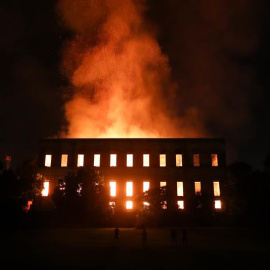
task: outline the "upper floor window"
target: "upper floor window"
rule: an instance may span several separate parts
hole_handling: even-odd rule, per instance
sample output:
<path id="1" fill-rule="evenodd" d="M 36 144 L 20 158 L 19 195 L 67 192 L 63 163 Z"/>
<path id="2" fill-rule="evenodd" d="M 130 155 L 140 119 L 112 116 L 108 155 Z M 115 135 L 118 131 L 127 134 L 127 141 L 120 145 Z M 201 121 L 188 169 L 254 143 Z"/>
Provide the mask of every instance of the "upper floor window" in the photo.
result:
<path id="1" fill-rule="evenodd" d="M 94 167 L 100 167 L 100 154 L 94 154 Z"/>
<path id="2" fill-rule="evenodd" d="M 183 182 L 177 182 L 177 196 L 183 196 Z"/>
<path id="3" fill-rule="evenodd" d="M 166 154 L 160 154 L 160 167 L 166 167 Z"/>
<path id="4" fill-rule="evenodd" d="M 160 182 L 160 187 L 166 187 L 167 183 L 168 182 L 162 181 L 164 182 Z"/>
<path id="5" fill-rule="evenodd" d="M 198 154 L 193 154 L 193 164 L 195 167 L 199 167 L 200 165 L 200 155 Z"/>
<path id="6" fill-rule="evenodd" d="M 148 154 L 143 154 L 143 167 L 149 167 L 150 165 L 150 155 Z"/>
<path id="7" fill-rule="evenodd" d="M 146 181 L 148 182 L 143 182 L 143 192 L 145 192 L 149 190 L 150 186 L 150 182 Z"/>
<path id="8" fill-rule="evenodd" d="M 115 197 L 116 195 L 116 182 L 114 181 L 112 181 L 109 183 L 110 187 L 110 196 Z"/>
<path id="9" fill-rule="evenodd" d="M 51 167 L 51 165 L 52 155 L 48 154 L 49 155 L 45 155 L 45 167 Z"/>
<path id="10" fill-rule="evenodd" d="M 126 185 L 126 196 L 133 196 L 133 182 L 127 182 Z"/>
<path id="11" fill-rule="evenodd" d="M 211 159 L 213 168 L 214 167 L 218 167 L 218 154 L 211 154 Z"/>
<path id="12" fill-rule="evenodd" d="M 117 155 L 115 154 L 111 154 L 110 157 L 110 166 L 112 167 L 116 167 L 117 163 Z"/>
<path id="13" fill-rule="evenodd" d="M 184 201 L 180 200 L 182 201 L 177 201 L 178 209 L 184 209 Z"/>
<path id="14" fill-rule="evenodd" d="M 197 195 L 201 195 L 201 182 L 195 182 L 195 194 Z"/>
<path id="15" fill-rule="evenodd" d="M 83 167 L 84 165 L 84 155 L 82 154 L 78 154 L 77 163 L 77 167 Z"/>
<path id="16" fill-rule="evenodd" d="M 215 200 L 215 209 L 221 209 L 221 201 L 219 200 Z"/>
<path id="17" fill-rule="evenodd" d="M 183 166 L 182 159 L 182 154 L 176 154 L 176 167 L 182 167 Z"/>
<path id="18" fill-rule="evenodd" d="M 61 159 L 61 167 L 67 167 L 68 161 L 68 155 L 66 154 L 62 154 Z"/>
<path id="19" fill-rule="evenodd" d="M 214 194 L 214 196 L 220 196 L 220 183 L 218 182 L 213 182 Z"/>
<path id="20" fill-rule="evenodd" d="M 133 167 L 133 154 L 127 154 L 126 165 L 128 167 Z"/>

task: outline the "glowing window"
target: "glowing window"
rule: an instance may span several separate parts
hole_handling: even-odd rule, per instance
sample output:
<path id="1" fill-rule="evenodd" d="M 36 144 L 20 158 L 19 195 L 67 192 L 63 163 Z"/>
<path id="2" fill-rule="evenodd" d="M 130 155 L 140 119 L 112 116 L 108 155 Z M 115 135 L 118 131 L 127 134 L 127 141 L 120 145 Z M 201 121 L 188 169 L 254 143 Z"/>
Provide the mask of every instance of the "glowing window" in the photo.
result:
<path id="1" fill-rule="evenodd" d="M 160 187 L 166 187 L 167 183 L 165 182 L 160 182 Z"/>
<path id="2" fill-rule="evenodd" d="M 177 201 L 178 209 L 184 209 L 184 201 Z"/>
<path id="3" fill-rule="evenodd" d="M 109 205 L 111 209 L 114 209 L 115 207 L 115 202 L 111 201 L 110 203 L 109 201 Z"/>
<path id="4" fill-rule="evenodd" d="M 150 182 L 143 182 L 143 192 L 145 192 L 149 190 L 150 186 Z"/>
<path id="5" fill-rule="evenodd" d="M 177 182 L 177 196 L 183 196 L 183 182 Z"/>
<path id="6" fill-rule="evenodd" d="M 167 209 L 167 201 L 161 201 L 161 209 L 165 209 L 163 210 Z"/>
<path id="7" fill-rule="evenodd" d="M 77 160 L 77 167 L 83 167 L 84 165 L 84 155 L 83 154 L 79 154 Z"/>
<path id="8" fill-rule="evenodd" d="M 166 154 L 160 154 L 160 167 L 166 167 Z"/>
<path id="9" fill-rule="evenodd" d="M 221 209 L 221 201 L 219 200 L 215 200 L 215 209 Z"/>
<path id="10" fill-rule="evenodd" d="M 52 155 L 45 155 L 45 167 L 51 167 L 51 165 Z"/>
<path id="11" fill-rule="evenodd" d="M 200 165 L 200 158 L 199 154 L 193 154 L 193 164 L 195 167 L 199 167 Z"/>
<path id="12" fill-rule="evenodd" d="M 133 196 L 133 182 L 127 182 L 126 185 L 126 196 Z"/>
<path id="13" fill-rule="evenodd" d="M 49 195 L 49 182 L 47 181 L 46 180 L 43 184 L 43 188 L 41 193 L 43 197 L 44 196 L 45 197 Z"/>
<path id="14" fill-rule="evenodd" d="M 61 159 L 61 167 L 67 167 L 68 159 L 68 155 L 66 154 L 62 154 Z"/>
<path id="15" fill-rule="evenodd" d="M 182 154 L 176 154 L 176 167 L 182 167 L 183 166 L 182 159 Z"/>
<path id="16" fill-rule="evenodd" d="M 126 166 L 129 167 L 133 167 L 133 154 L 127 154 Z"/>
<path id="17" fill-rule="evenodd" d="M 218 155 L 216 154 L 211 154 L 212 164 L 213 167 L 218 167 Z"/>
<path id="18" fill-rule="evenodd" d="M 115 197 L 116 195 L 116 182 L 114 181 L 112 181 L 109 183 L 110 187 L 110 196 Z"/>
<path id="19" fill-rule="evenodd" d="M 133 209 L 133 202 L 131 201 L 126 201 L 126 209 Z"/>
<path id="20" fill-rule="evenodd" d="M 214 194 L 214 196 L 220 196 L 220 183 L 218 182 L 213 182 Z"/>
<path id="21" fill-rule="evenodd" d="M 201 195 L 201 182 L 195 182 L 195 194 L 197 195 Z"/>
<path id="22" fill-rule="evenodd" d="M 143 154 L 143 166 L 145 167 L 149 167 L 150 165 L 150 155 L 148 154 Z"/>
<path id="23" fill-rule="evenodd" d="M 147 207 L 151 206 L 150 205 L 150 203 L 148 202 L 143 202 L 143 205 Z"/>
<path id="24" fill-rule="evenodd" d="M 110 166 L 112 167 L 116 167 L 117 161 L 117 155 L 115 154 L 111 154 L 110 157 Z"/>
<path id="25" fill-rule="evenodd" d="M 94 167 L 100 167 L 100 154 L 94 154 Z"/>

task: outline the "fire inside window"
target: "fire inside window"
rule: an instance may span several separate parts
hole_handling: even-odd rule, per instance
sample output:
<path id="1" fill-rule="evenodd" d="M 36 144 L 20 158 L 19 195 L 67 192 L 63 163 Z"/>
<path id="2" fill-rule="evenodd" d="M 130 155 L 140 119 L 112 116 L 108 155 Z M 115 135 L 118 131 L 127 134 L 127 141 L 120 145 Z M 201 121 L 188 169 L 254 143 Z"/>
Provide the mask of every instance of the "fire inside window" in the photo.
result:
<path id="1" fill-rule="evenodd" d="M 178 209 L 184 209 L 184 201 L 180 200 L 182 201 L 177 201 Z"/>
<path id="2" fill-rule="evenodd" d="M 127 154 L 126 166 L 129 167 L 133 167 L 133 154 Z"/>
<path id="3" fill-rule="evenodd" d="M 148 182 L 143 182 L 143 192 L 145 192 L 149 190 L 150 186 L 150 182 L 146 181 Z"/>
<path id="4" fill-rule="evenodd" d="M 199 167 L 200 165 L 200 155 L 198 154 L 193 154 L 193 163 L 194 167 Z"/>
<path id="5" fill-rule="evenodd" d="M 84 165 L 84 155 L 82 154 L 78 154 L 77 163 L 77 167 L 83 167 Z"/>
<path id="6" fill-rule="evenodd" d="M 126 185 L 126 196 L 133 196 L 133 182 L 127 182 Z"/>
<path id="7" fill-rule="evenodd" d="M 52 155 L 45 155 L 45 167 L 51 167 L 51 165 Z"/>
<path id="8" fill-rule="evenodd" d="M 117 163 L 117 155 L 115 154 L 111 154 L 110 157 L 110 167 L 116 167 Z"/>
<path id="9" fill-rule="evenodd" d="M 215 200 L 215 209 L 221 209 L 221 201 L 219 200 Z"/>
<path id="10" fill-rule="evenodd" d="M 100 167 L 100 154 L 94 154 L 94 167 Z"/>
<path id="11" fill-rule="evenodd" d="M 166 167 L 166 154 L 160 154 L 160 167 Z"/>
<path id="12" fill-rule="evenodd" d="M 145 167 L 149 167 L 150 165 L 150 155 L 148 154 L 143 154 L 143 166 Z"/>
<path id="13" fill-rule="evenodd" d="M 49 182 L 47 181 L 46 180 L 43 184 L 43 188 L 41 193 L 43 197 L 45 197 L 49 195 Z"/>
<path id="14" fill-rule="evenodd" d="M 67 167 L 68 161 L 68 155 L 66 154 L 62 154 L 61 159 L 61 167 Z"/>
<path id="15" fill-rule="evenodd" d="M 114 181 L 112 181 L 108 184 L 110 184 L 110 195 L 111 197 L 115 197 L 116 195 L 116 182 Z"/>
<path id="16" fill-rule="evenodd" d="M 201 195 L 201 182 L 195 182 L 195 194 L 197 195 Z"/>
<path id="17" fill-rule="evenodd" d="M 177 196 L 183 196 L 183 182 L 177 182 Z"/>
<path id="18" fill-rule="evenodd" d="M 131 201 L 126 201 L 126 209 L 133 209 L 133 202 Z"/>
<path id="19" fill-rule="evenodd" d="M 213 182 L 214 194 L 214 196 L 220 196 L 220 183 L 218 182 Z"/>
<path id="20" fill-rule="evenodd" d="M 165 182 L 160 182 L 160 187 L 166 187 L 167 183 Z"/>
<path id="21" fill-rule="evenodd" d="M 182 167 L 183 166 L 182 159 L 182 154 L 176 154 L 176 167 Z"/>
<path id="22" fill-rule="evenodd" d="M 211 154 L 212 163 L 212 167 L 218 167 L 218 155 L 216 154 Z"/>

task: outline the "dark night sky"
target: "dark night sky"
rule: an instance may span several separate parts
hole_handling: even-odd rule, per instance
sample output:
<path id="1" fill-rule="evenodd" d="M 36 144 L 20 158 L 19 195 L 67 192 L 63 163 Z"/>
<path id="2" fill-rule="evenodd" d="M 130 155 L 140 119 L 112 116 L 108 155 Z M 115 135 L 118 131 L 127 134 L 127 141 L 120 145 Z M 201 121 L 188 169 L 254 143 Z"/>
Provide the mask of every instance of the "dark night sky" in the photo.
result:
<path id="1" fill-rule="evenodd" d="M 243 127 L 238 128 L 237 124 L 221 126 L 218 120 L 209 119 L 206 123 L 207 128 L 214 136 L 226 138 L 229 148 L 235 149 L 233 160 L 247 161 L 255 167 L 260 167 L 267 154 L 270 153 L 269 105 L 269 62 L 270 58 L 269 17 L 270 8 L 267 0 L 255 0 L 236 1 L 246 3 L 247 9 L 243 11 L 234 23 L 238 32 L 231 36 L 227 33 L 224 38 L 218 37 L 211 24 L 224 23 L 222 7 L 212 7 L 212 1 L 206 0 L 193 1 L 179 0 L 150 0 L 147 16 L 158 27 L 158 39 L 163 51 L 169 56 L 173 77 L 178 83 L 181 88 L 188 88 L 183 82 L 178 74 L 188 73 L 192 66 L 198 66 L 198 58 L 204 55 L 204 47 L 199 43 L 190 41 L 200 41 L 199 36 L 207 36 L 209 45 L 205 47 L 208 52 L 214 49 L 223 47 L 224 43 L 228 44 L 225 51 L 219 52 L 219 56 L 225 54 L 230 56 L 230 64 L 225 70 L 230 69 L 230 65 L 243 70 L 248 70 L 240 80 L 247 76 L 245 82 L 238 82 L 249 84 L 249 80 L 252 75 L 252 83 L 245 88 L 247 92 L 244 96 L 248 96 L 248 112 L 239 110 L 234 113 L 248 115 L 248 119 Z M 5 154 L 11 154 L 15 165 L 23 160 L 36 155 L 38 147 L 39 138 L 55 135 L 64 123 L 63 110 L 63 90 L 67 82 L 60 70 L 61 52 L 64 42 L 70 34 L 65 30 L 55 10 L 56 0 L 37 1 L 33 0 L 10 0 L 0 6 L 0 27 L 1 31 L 0 50 L 1 71 L 0 100 L 0 161 L 4 159 Z M 228 91 L 229 98 L 238 102 L 237 98 L 242 99 L 237 92 Z M 232 112 L 226 120 L 225 111 L 220 121 L 227 122 L 234 121 Z M 220 1 L 228 4 L 230 11 L 234 12 L 234 0 Z M 253 40 L 252 49 L 244 47 L 245 42 L 244 38 L 250 38 L 247 43 L 251 44 Z M 201 106 L 201 103 L 210 104 L 202 100 L 196 99 L 193 106 Z M 194 102 L 186 90 L 185 98 L 190 102 Z M 204 15 L 208 18 L 203 25 L 201 21 Z M 221 57 L 215 60 L 220 61 Z M 228 80 L 233 79 L 228 76 Z"/>

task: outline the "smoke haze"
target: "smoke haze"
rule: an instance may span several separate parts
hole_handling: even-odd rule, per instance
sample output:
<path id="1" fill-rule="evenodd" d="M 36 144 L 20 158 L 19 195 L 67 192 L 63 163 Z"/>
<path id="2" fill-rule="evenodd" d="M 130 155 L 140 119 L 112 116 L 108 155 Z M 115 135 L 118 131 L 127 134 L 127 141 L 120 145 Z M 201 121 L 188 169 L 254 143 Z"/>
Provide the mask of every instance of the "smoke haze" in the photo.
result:
<path id="1" fill-rule="evenodd" d="M 187 107 L 179 117 L 174 109 L 176 104 L 176 99 L 178 87 L 171 79 L 170 70 L 167 56 L 163 54 L 155 36 L 156 31 L 144 18 L 145 7 L 144 1 L 120 0 L 106 0 L 102 1 L 90 0 L 62 0 L 58 7 L 65 24 L 74 32 L 74 37 L 67 45 L 64 52 L 63 68 L 68 76 L 73 87 L 72 98 L 65 104 L 66 116 L 68 123 L 68 137 L 195 137 L 205 135 L 201 120 L 195 107 Z"/>

